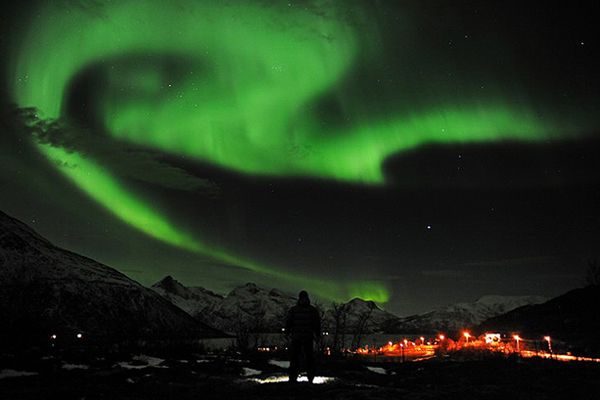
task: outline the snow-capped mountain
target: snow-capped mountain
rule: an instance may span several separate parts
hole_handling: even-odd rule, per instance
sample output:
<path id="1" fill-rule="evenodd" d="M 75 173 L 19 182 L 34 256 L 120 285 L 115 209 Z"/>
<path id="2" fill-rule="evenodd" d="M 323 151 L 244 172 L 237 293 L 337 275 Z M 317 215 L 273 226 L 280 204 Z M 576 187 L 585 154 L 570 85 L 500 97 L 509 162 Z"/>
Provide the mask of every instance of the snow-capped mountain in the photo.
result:
<path id="1" fill-rule="evenodd" d="M 215 311 L 215 317 L 222 322 L 218 325 L 228 329 L 235 328 L 239 321 L 246 321 L 250 329 L 255 329 L 272 331 L 276 332 L 281 330 L 284 325 L 285 317 L 289 308 L 297 302 L 295 298 L 276 289 L 265 289 L 258 286 L 253 283 L 246 283 L 246 284 L 235 288 L 227 295 Z"/>
<path id="2" fill-rule="evenodd" d="M 39 235 L 23 223 L 0 212 L 0 319 L 2 327 L 0 335 L 9 338 L 33 342 L 45 341 L 54 333 L 61 338 L 74 336 L 74 332 L 83 332 L 88 340 L 111 340 L 149 338 L 218 336 L 219 332 L 201 323 L 151 290 L 130 279 L 117 271 L 93 260 L 57 247 Z"/>
<path id="3" fill-rule="evenodd" d="M 171 277 L 167 276 L 152 286 L 152 289 L 168 300 L 194 317 L 202 321 L 209 323 L 215 323 L 210 319 L 219 304 L 223 301 L 224 297 L 209 290 L 199 287 L 186 287 Z"/>
<path id="4" fill-rule="evenodd" d="M 171 277 L 168 276 L 152 286 L 155 291 L 199 320 L 207 322 L 214 326 L 229 332 L 235 332 L 241 329 L 246 329 L 277 332 L 281 331 L 287 310 L 297 302 L 295 298 L 276 289 L 267 289 L 260 287 L 253 283 L 249 283 L 235 288 L 225 296 L 220 295 L 201 287 L 186 287 Z"/>
<path id="5" fill-rule="evenodd" d="M 427 313 L 406 317 L 392 328 L 398 332 L 433 333 L 441 331 L 448 332 L 455 332 L 461 329 L 475 326 L 488 319 L 508 312 L 519 307 L 527 305 L 538 304 L 545 302 L 547 298 L 540 296 L 506 296 L 491 295 L 481 297 L 477 301 L 470 303 L 459 303 L 440 308 Z"/>
<path id="6" fill-rule="evenodd" d="M 354 332 L 369 333 L 386 331 L 399 322 L 400 318 L 393 314 L 379 308 L 373 301 L 369 301 L 358 298 L 355 298 L 346 303 L 339 304 L 338 307 L 342 306 L 341 316 L 336 317 L 336 310 L 332 308 L 326 310 L 324 324 L 328 330 L 334 331 L 337 326 L 345 327 L 341 330 L 348 332 Z"/>
<path id="7" fill-rule="evenodd" d="M 248 283 L 235 288 L 225 296 L 220 295 L 200 287 L 187 287 L 168 276 L 151 287 L 157 292 L 198 319 L 229 332 L 235 332 L 242 328 L 261 331 L 280 332 L 284 324 L 287 311 L 296 304 L 297 298 L 276 289 L 265 289 L 253 283 Z M 337 324 L 347 331 L 355 330 L 362 323 L 361 329 L 368 332 L 385 330 L 383 327 L 398 321 L 398 317 L 381 309 L 373 302 L 356 298 L 343 305 L 343 320 Z M 336 326 L 334 314 L 330 306 L 318 305 L 323 309 L 323 329 L 331 330 Z"/>
<path id="8" fill-rule="evenodd" d="M 380 308 L 373 302 L 356 298 L 346 303 L 337 304 L 337 316 L 332 304 L 321 304 L 323 315 L 323 330 L 335 331 L 336 327 L 348 333 L 359 331 L 363 333 L 379 332 L 400 333 L 434 333 L 440 331 L 451 333 L 467 327 L 473 327 L 492 317 L 500 315 L 522 306 L 542 303 L 548 299 L 540 296 L 501 296 L 492 295 L 480 297 L 476 302 L 450 305 L 427 313 L 401 318 Z M 287 310 L 296 303 L 296 297 L 276 289 L 266 289 L 251 283 L 237 287 L 225 296 L 217 294 L 200 287 L 186 287 L 169 276 L 151 287 L 164 297 L 200 320 L 225 331 L 234 333 L 242 329 L 273 332 L 280 332 L 283 327 Z"/>

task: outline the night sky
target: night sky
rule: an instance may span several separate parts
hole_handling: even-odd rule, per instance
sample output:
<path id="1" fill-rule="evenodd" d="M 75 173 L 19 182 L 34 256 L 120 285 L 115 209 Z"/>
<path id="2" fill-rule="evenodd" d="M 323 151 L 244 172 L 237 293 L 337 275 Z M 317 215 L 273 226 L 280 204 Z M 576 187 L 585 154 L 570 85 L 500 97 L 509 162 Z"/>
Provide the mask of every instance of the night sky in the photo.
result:
<path id="1" fill-rule="evenodd" d="M 223 292 L 248 281 L 293 292 L 304 288 L 325 302 L 358 296 L 379 302 L 385 308 L 403 316 L 489 294 L 554 296 L 582 284 L 587 260 L 600 256 L 600 69 L 597 24 L 600 6 L 576 0 L 555 5 L 544 1 L 171 1 L 70 1 L 22 2 L 19 8 L 2 10 L 0 27 L 2 58 L 2 127 L 0 138 L 0 209 L 28 223 L 54 243 L 107 264 L 148 286 L 168 274 L 185 283 Z"/>

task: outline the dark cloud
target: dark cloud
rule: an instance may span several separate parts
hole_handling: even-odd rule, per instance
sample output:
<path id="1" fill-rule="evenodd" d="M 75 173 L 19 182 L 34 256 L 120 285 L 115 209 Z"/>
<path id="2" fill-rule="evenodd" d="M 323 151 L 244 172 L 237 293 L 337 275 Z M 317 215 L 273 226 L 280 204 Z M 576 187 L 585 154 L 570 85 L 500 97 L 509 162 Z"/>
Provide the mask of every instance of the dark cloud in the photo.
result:
<path id="1" fill-rule="evenodd" d="M 215 183 L 191 174 L 185 170 L 166 161 L 163 153 L 138 147 L 116 141 L 104 135 L 97 135 L 90 131 L 59 120 L 45 120 L 41 118 L 37 110 L 32 108 L 16 109 L 15 114 L 29 129 L 25 131 L 31 134 L 33 138 L 47 144 L 83 154 L 99 161 L 101 165 L 119 176 L 136 180 L 171 189 L 200 192 L 210 196 L 217 196 L 220 190 Z"/>

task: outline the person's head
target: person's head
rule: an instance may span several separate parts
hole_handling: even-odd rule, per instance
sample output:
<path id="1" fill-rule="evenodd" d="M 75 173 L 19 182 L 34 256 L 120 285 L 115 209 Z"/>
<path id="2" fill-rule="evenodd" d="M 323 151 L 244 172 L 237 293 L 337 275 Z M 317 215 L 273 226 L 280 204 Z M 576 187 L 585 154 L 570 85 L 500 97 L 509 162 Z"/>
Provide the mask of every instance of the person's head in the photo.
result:
<path id="1" fill-rule="evenodd" d="M 310 301 L 308 293 L 304 290 L 303 290 L 299 292 L 298 299 L 298 304 L 305 305 L 311 304 L 310 303 Z"/>

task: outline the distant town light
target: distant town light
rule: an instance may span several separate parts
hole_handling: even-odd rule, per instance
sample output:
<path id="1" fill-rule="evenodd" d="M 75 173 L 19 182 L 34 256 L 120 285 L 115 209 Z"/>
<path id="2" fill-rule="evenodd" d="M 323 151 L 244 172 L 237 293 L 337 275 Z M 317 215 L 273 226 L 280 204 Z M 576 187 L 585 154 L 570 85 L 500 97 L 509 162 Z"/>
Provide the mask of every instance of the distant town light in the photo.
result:
<path id="1" fill-rule="evenodd" d="M 513 335 L 513 337 L 516 342 L 516 351 L 519 352 L 520 352 L 520 341 L 521 339 L 519 335 Z"/>
<path id="2" fill-rule="evenodd" d="M 485 342 L 486 344 L 495 345 L 499 345 L 501 342 L 501 335 L 498 333 L 485 333 Z"/>
<path id="3" fill-rule="evenodd" d="M 544 336 L 544 340 L 548 342 L 548 349 L 551 354 L 552 352 L 551 337 L 549 336 Z"/>
<path id="4" fill-rule="evenodd" d="M 51 337 L 52 340 L 56 340 L 57 339 L 57 335 L 56 334 L 52 334 Z"/>
<path id="5" fill-rule="evenodd" d="M 470 336 L 471 336 L 469 332 L 465 331 L 463 334 L 463 335 L 465 338 L 466 339 L 466 343 L 470 342 L 469 341 Z"/>
<path id="6" fill-rule="evenodd" d="M 76 335 L 77 339 L 80 339 L 84 336 L 80 333 L 79 333 Z"/>

